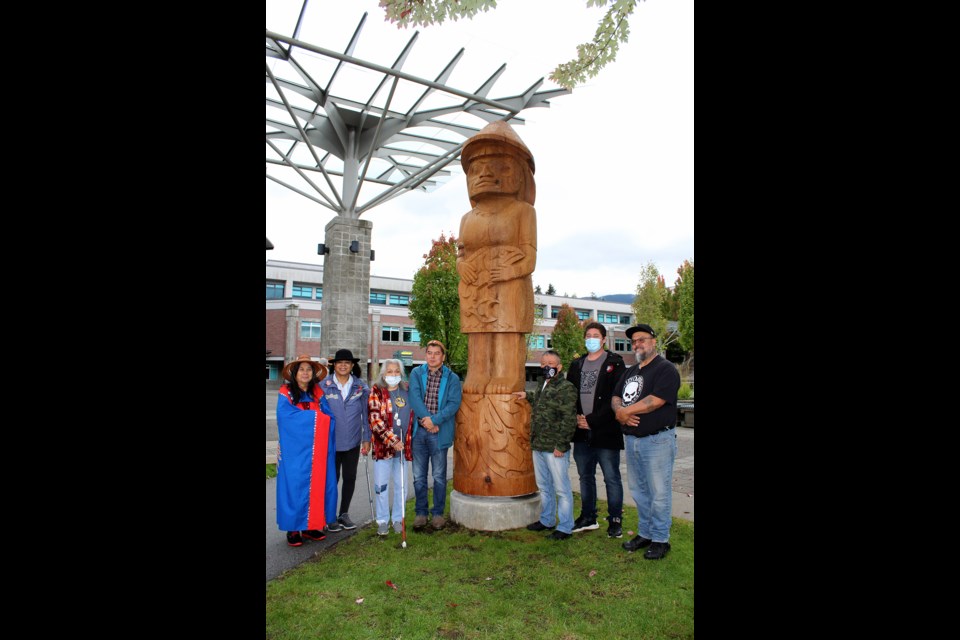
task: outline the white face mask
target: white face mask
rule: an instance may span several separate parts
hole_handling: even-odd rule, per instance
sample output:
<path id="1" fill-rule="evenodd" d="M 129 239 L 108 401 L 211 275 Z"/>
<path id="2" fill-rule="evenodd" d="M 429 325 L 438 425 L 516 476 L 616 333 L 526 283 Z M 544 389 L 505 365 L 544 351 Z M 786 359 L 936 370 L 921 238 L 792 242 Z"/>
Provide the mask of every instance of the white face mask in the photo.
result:
<path id="1" fill-rule="evenodd" d="M 385 376 L 385 380 L 388 385 L 392 387 L 399 384 L 401 380 L 401 376 Z"/>

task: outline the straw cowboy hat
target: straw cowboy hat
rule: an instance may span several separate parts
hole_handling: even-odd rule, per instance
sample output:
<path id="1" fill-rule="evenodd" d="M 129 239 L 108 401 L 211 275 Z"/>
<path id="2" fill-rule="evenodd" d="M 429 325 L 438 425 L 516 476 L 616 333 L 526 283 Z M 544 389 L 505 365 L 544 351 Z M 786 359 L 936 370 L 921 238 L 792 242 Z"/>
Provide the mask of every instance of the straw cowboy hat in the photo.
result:
<path id="1" fill-rule="evenodd" d="M 282 377 L 291 382 L 295 382 L 293 370 L 298 367 L 301 363 L 306 362 L 310 364 L 314 371 L 317 383 L 328 374 L 328 368 L 323 364 L 319 362 L 311 360 L 310 355 L 299 355 L 296 360 L 290 362 L 283 368 Z"/>

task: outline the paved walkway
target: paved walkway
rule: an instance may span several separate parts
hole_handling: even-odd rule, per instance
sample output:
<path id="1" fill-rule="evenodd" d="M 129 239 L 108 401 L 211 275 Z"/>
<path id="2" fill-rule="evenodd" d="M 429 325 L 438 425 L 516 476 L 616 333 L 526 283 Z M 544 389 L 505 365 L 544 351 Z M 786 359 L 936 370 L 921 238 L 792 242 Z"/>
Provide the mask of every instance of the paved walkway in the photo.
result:
<path id="1" fill-rule="evenodd" d="M 298 565 L 325 549 L 352 535 L 358 530 L 330 533 L 324 541 L 305 541 L 303 546 L 298 548 L 290 547 L 286 544 L 284 533 L 278 530 L 276 522 L 276 479 L 266 479 L 266 581 L 270 580 L 288 569 Z M 694 521 L 694 429 L 678 427 L 677 431 L 678 451 L 674 466 L 672 514 L 678 518 Z M 349 510 L 350 517 L 360 528 L 372 521 L 372 495 L 369 491 L 366 478 L 368 473 L 371 487 L 373 480 L 373 465 L 369 457 L 362 457 L 359 463 L 356 486 Z M 266 463 L 276 463 L 277 433 L 275 410 L 277 391 L 268 389 L 267 396 L 266 427 Z M 621 475 L 624 488 L 624 503 L 636 507 L 628 484 L 625 458 L 621 455 Z M 579 493 L 579 476 L 575 465 L 571 459 L 569 470 L 571 485 L 575 493 Z M 596 478 L 598 498 L 606 501 L 606 492 L 602 474 L 598 467 Z M 453 472 L 453 449 L 449 448 L 447 462 L 448 482 L 452 482 Z M 412 464 L 406 464 L 407 495 L 412 496 Z M 636 523 L 624 522 L 625 538 L 626 531 L 635 529 Z M 603 523 L 599 531 L 606 531 Z"/>

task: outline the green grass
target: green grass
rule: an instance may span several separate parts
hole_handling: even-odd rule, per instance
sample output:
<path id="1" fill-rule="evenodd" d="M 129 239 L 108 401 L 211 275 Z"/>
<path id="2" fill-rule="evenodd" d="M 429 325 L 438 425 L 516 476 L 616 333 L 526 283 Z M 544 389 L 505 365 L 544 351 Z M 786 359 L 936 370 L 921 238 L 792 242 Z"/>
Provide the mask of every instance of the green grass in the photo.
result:
<path id="1" fill-rule="evenodd" d="M 266 466 L 266 479 L 272 478 L 277 476 L 277 471 L 275 463 L 267 463 Z"/>
<path id="2" fill-rule="evenodd" d="M 620 548 L 637 526 L 636 508 L 625 507 L 623 539 L 607 538 L 605 521 L 598 530 L 575 534 L 569 540 L 554 542 L 525 529 L 496 532 L 475 532 L 450 523 L 440 532 L 413 533 L 413 499 L 407 505 L 407 549 L 400 548 L 400 535 L 378 537 L 374 526 L 368 526 L 315 558 L 269 582 L 266 595 L 266 637 L 271 639 L 316 638 L 422 639 L 444 638 L 469 639 L 576 640 L 598 638 L 694 638 L 694 528 L 691 522 L 673 519 L 670 553 L 661 561 L 645 561 L 641 552 L 629 553 Z M 606 504 L 598 500 L 598 511 L 605 516 Z M 574 494 L 575 516 L 579 513 L 579 496 Z M 398 590 L 385 585 L 390 579 Z"/>

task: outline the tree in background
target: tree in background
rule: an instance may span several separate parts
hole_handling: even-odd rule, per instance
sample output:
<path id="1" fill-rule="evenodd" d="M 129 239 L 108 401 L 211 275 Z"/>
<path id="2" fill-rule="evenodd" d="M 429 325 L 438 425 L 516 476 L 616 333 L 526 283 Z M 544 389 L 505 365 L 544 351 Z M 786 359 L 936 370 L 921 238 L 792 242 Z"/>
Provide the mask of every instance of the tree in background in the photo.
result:
<path id="1" fill-rule="evenodd" d="M 673 288 L 665 288 L 665 296 L 664 303 L 662 307 L 662 312 L 665 319 L 669 321 L 677 321 L 679 310 L 679 286 L 681 278 L 678 277 Z M 678 269 L 678 274 L 680 273 L 681 269 Z M 663 280 L 663 276 L 659 277 Z"/>
<path id="2" fill-rule="evenodd" d="M 552 284 L 548 284 L 548 289 L 547 287 L 546 295 L 556 295 L 556 290 Z"/>
<path id="3" fill-rule="evenodd" d="M 540 285 L 536 285 L 534 291 L 535 294 L 541 294 L 543 293 L 541 289 Z"/>
<path id="4" fill-rule="evenodd" d="M 447 347 L 446 364 L 462 377 L 465 373 L 467 361 L 467 335 L 460 333 L 460 300 L 458 291 L 459 277 L 456 269 L 457 239 L 453 234 L 448 239 L 442 233 L 438 240 L 433 240 L 429 253 L 424 255 L 424 264 L 414 276 L 409 312 L 420 335 L 420 346 L 425 346 L 430 340 L 437 339 Z"/>
<path id="5" fill-rule="evenodd" d="M 615 59 L 621 43 L 627 43 L 629 35 L 629 18 L 637 4 L 637 0 L 587 0 L 587 6 L 609 7 L 598 26 L 592 41 L 577 46 L 577 58 L 560 64 L 551 72 L 550 80 L 569 90 L 589 78 L 595 77 L 604 66 Z M 496 7 L 496 0 L 380 0 L 379 5 L 384 8 L 386 19 L 402 27 L 413 25 L 427 26 L 435 23 L 440 24 L 448 19 L 471 18 L 478 13 Z"/>
<path id="6" fill-rule="evenodd" d="M 681 277 L 678 281 L 679 311 L 678 317 L 681 346 L 689 352 L 694 351 L 694 262 L 686 259 L 678 271 Z"/>
<path id="7" fill-rule="evenodd" d="M 649 325 L 656 331 L 658 352 L 663 353 L 669 343 L 677 339 L 676 332 L 667 333 L 667 322 L 662 310 L 666 293 L 666 289 L 658 270 L 652 262 L 648 262 L 645 267 L 641 270 L 640 279 L 632 306 L 637 323 L 644 323 Z"/>
<path id="8" fill-rule="evenodd" d="M 552 334 L 552 349 L 559 354 L 564 370 L 568 369 L 571 363 L 581 352 L 585 351 L 582 326 L 573 308 L 564 303 L 560 309 L 555 327 Z"/>

